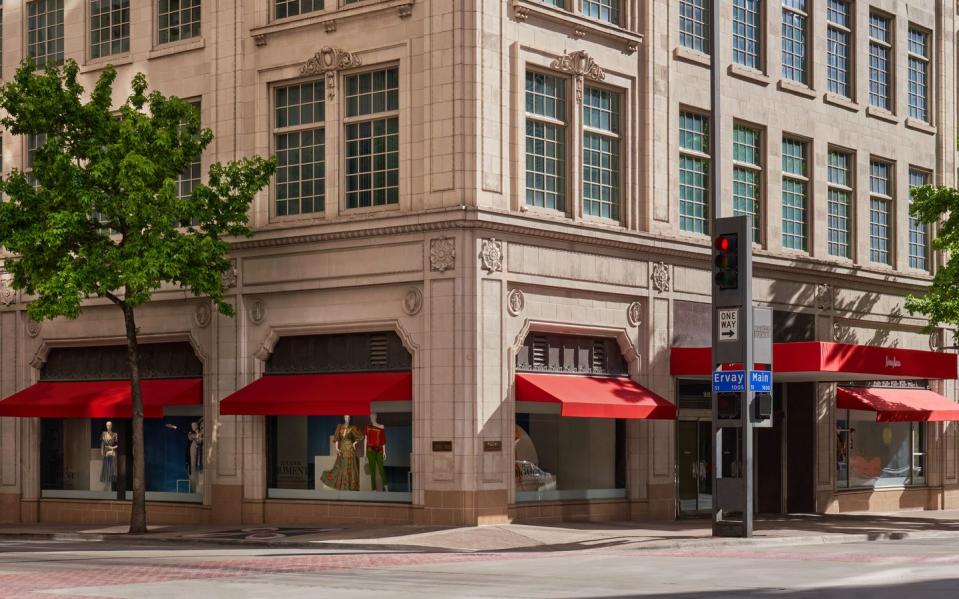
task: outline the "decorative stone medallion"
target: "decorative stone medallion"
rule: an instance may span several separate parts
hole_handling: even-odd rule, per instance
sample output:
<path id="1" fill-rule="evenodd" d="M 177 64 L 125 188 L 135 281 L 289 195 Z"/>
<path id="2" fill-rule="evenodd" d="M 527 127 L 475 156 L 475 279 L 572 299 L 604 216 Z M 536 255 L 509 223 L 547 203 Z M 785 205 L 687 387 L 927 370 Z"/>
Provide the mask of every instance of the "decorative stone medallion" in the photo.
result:
<path id="1" fill-rule="evenodd" d="M 668 292 L 670 288 L 670 279 L 669 268 L 663 261 L 653 264 L 651 278 L 652 284 L 658 293 Z"/>
<path id="2" fill-rule="evenodd" d="M 482 267 L 490 273 L 495 272 L 499 272 L 503 270 L 503 260 L 504 256 L 502 242 L 493 238 L 483 240 L 480 257 L 482 262 Z"/>
<path id="3" fill-rule="evenodd" d="M 238 282 L 238 273 L 236 260 L 231 260 L 231 264 L 229 268 L 221 274 L 221 282 L 224 290 L 236 287 Z"/>
<path id="4" fill-rule="evenodd" d="M 330 47 L 324 47 L 312 57 L 303 64 L 300 70 L 302 75 L 325 75 L 325 84 L 330 101 L 334 99 L 338 71 L 357 67 L 361 65 L 361 60 L 355 55 L 342 49 Z"/>
<path id="5" fill-rule="evenodd" d="M 430 267 L 431 271 L 440 272 L 444 272 L 448 270 L 453 270 L 455 266 L 456 251 L 455 238 L 437 238 L 430 240 Z"/>
<path id="6" fill-rule="evenodd" d="M 520 289 L 513 289 L 508 293 L 507 300 L 507 309 L 510 315 L 517 316 L 525 310 L 525 295 Z"/>
<path id="7" fill-rule="evenodd" d="M 583 98 L 584 79 L 588 78 L 599 82 L 605 79 L 605 73 L 602 68 L 597 65 L 595 61 L 586 51 L 578 50 L 560 57 L 551 62 L 550 68 L 572 75 L 574 80 L 576 102 L 581 105 Z"/>
<path id="8" fill-rule="evenodd" d="M 13 286 L 13 276 L 9 273 L 1 269 L 0 270 L 0 303 L 4 306 L 9 306 L 15 302 L 17 293 Z"/>
<path id="9" fill-rule="evenodd" d="M 196 306 L 193 317 L 196 325 L 201 328 L 204 328 L 209 325 L 212 319 L 212 310 L 210 302 L 204 301 Z"/>
<path id="10" fill-rule="evenodd" d="M 639 301 L 634 301 L 627 307 L 627 318 L 628 324 L 632 327 L 636 327 L 640 325 L 642 321 L 642 305 Z"/>
<path id="11" fill-rule="evenodd" d="M 932 331 L 929 335 L 929 340 L 928 342 L 930 350 L 935 351 L 941 351 L 943 344 L 943 337 L 944 331 L 940 329 L 937 329 Z"/>
<path id="12" fill-rule="evenodd" d="M 817 284 L 816 292 L 817 304 L 820 310 L 831 310 L 833 307 L 833 288 L 830 284 L 824 283 Z"/>
<path id="13" fill-rule="evenodd" d="M 421 310 L 423 305 L 423 296 L 422 291 L 418 288 L 410 288 L 406 294 L 403 301 L 403 309 L 405 313 L 411 316 L 418 314 Z"/>
<path id="14" fill-rule="evenodd" d="M 42 327 L 42 323 L 34 320 L 27 315 L 26 322 L 26 331 L 29 337 L 34 338 L 38 336 L 41 331 Z"/>
<path id="15" fill-rule="evenodd" d="M 261 324 L 265 318 L 265 303 L 260 299 L 256 299 L 251 305 L 248 311 L 248 317 L 253 324 Z"/>

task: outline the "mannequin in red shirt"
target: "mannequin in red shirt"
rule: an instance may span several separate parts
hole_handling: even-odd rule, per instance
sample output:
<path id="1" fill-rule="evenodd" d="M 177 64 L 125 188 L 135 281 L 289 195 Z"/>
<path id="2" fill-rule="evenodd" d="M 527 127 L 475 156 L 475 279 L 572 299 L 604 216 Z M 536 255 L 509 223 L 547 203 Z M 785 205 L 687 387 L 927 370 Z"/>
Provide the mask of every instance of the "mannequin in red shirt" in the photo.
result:
<path id="1" fill-rule="evenodd" d="M 384 491 L 389 491 L 386 485 L 384 464 L 386 457 L 386 437 L 385 428 L 377 422 L 377 415 L 375 412 L 370 414 L 370 423 L 367 424 L 364 431 L 366 448 L 367 466 L 371 480 L 371 489 L 375 491 L 380 490 L 377 485 L 377 474 L 379 474 L 379 479 Z"/>

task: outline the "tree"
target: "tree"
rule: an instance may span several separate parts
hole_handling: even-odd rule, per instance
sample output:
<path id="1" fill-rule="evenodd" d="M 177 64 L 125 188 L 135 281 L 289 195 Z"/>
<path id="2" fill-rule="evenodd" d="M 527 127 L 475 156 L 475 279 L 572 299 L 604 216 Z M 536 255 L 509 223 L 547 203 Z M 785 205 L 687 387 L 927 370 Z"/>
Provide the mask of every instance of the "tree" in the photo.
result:
<path id="1" fill-rule="evenodd" d="M 4 262 L 13 276 L 13 286 L 35 297 L 26 308 L 32 319 L 78 318 L 86 300 L 102 297 L 118 307 L 124 318 L 132 400 L 133 497 L 130 533 L 146 533 L 143 415 L 136 308 L 148 302 L 161 285 L 175 285 L 210 299 L 221 313 L 232 316 L 234 310 L 225 299 L 221 276 L 230 266 L 228 237 L 249 236 L 248 213 L 252 198 L 267 184 L 275 169 L 275 161 L 255 156 L 210 167 L 206 184 L 197 184 L 189 198 L 178 198 L 175 186 L 176 177 L 213 141 L 212 131 L 200 127 L 199 112 L 184 100 L 149 90 L 143 73 L 133 77 L 131 94 L 117 111 L 111 102 L 116 71 L 106 67 L 88 96 L 78 81 L 79 67 L 73 60 L 39 74 L 30 60 L 19 68 L 14 78 L 0 88 L 1 124 L 13 134 L 31 136 L 39 142 L 28 173 L 16 170 L 0 182 L 7 201 L 0 203 L 0 243 L 10 255 Z"/>
<path id="2" fill-rule="evenodd" d="M 947 260 L 937 271 L 930 286 L 922 295 L 908 297 L 905 304 L 907 311 L 927 316 L 928 321 L 927 330 L 944 323 L 959 326 L 959 242 L 959 190 L 942 186 L 923 185 L 912 189 L 912 203 L 909 213 L 927 228 L 938 223 L 931 245 L 932 250 L 942 253 Z"/>

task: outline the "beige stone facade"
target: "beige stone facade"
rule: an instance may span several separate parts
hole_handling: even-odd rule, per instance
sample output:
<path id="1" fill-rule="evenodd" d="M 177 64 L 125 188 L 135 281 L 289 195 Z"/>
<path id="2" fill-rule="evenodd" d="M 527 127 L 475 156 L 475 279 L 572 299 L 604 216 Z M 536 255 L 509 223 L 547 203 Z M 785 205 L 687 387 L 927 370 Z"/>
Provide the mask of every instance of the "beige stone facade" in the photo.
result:
<path id="1" fill-rule="evenodd" d="M 158 1 L 130 1 L 130 51 L 94 61 L 89 55 L 89 3 L 65 0 L 64 55 L 77 60 L 90 83 L 107 61 L 117 65 L 120 101 L 134 72 L 144 71 L 153 88 L 200 102 L 202 122 L 217 135 L 201 164 L 276 152 L 275 87 L 318 79 L 325 82 L 325 210 L 298 216 L 278 215 L 276 185 L 257 196 L 251 213 L 256 236 L 235 243 L 236 266 L 229 293 L 237 317 L 210 316 L 201 300 L 167 288 L 137 314 L 144 341 L 190 341 L 204 367 L 204 419 L 209 432 L 201 504 L 150 502 L 151 522 L 308 523 L 352 522 L 478 524 L 520 520 L 671 518 L 677 517 L 677 424 L 671 421 L 631 421 L 626 424 L 626 493 L 617 499 L 516 503 L 514 475 L 514 377 L 517 351 L 530 331 L 616 338 L 634 381 L 671 400 L 677 400 L 677 381 L 670 375 L 670 346 L 709 338 L 688 316 L 709 303 L 709 237 L 680 230 L 680 112 L 709 113 L 709 57 L 681 45 L 679 0 L 620 1 L 619 26 L 601 22 L 576 9 L 557 9 L 535 0 L 358 0 L 326 0 L 326 9 L 277 20 L 273 1 L 202 2 L 200 36 L 158 44 Z M 826 92 L 826 1 L 808 0 L 808 85 L 781 80 L 781 3 L 761 3 L 761 68 L 754 70 L 731 64 L 732 3 L 722 2 L 726 38 L 716 45 L 723 60 L 724 214 L 733 209 L 733 124 L 747 124 L 761 133 L 761 243 L 755 247 L 756 304 L 812 318 L 814 339 L 922 349 L 953 344 L 945 331 L 930 335 L 901 307 L 905 296 L 927 285 L 932 273 L 908 267 L 909 169 L 924 169 L 940 184 L 956 184 L 955 7 L 942 0 L 853 2 L 851 99 Z M 394 330 L 413 357 L 412 502 L 408 504 L 267 499 L 266 423 L 260 416 L 220 416 L 219 401 L 260 377 L 277 340 L 285 336 Z M 815 431 L 810 431 L 816 512 L 957 507 L 959 498 L 955 425 L 929 424 L 927 486 L 879 491 L 836 491 L 835 384 L 816 385 Z M 398 202 L 372 207 L 348 207 L 348 76 L 389 67 L 398 69 L 398 193 Z M 42 497 L 38 419 L 0 418 L 0 521 L 125 522 L 129 507 L 125 502 Z M 78 320 L 30 323 L 18 296 L 0 304 L 0 393 L 5 397 L 34 383 L 51 347 L 121 344 L 124 325 L 116 308 L 93 301 Z M 566 84 L 565 207 L 559 210 L 527 205 L 526 72 L 553 74 Z M 603 219 L 583 206 L 583 91 L 596 87 L 618 97 L 618 215 Z M 801 139 L 808 149 L 808 252 L 782 248 L 782 136 Z M 851 257 L 834 259 L 827 249 L 827 156 L 834 147 L 853 154 Z M 892 106 L 888 112 L 869 109 L 869 7 L 886 12 L 894 24 Z M 870 262 L 869 163 L 874 157 L 892 165 L 891 261 L 887 267 Z M 930 122 L 909 119 L 907 38 L 911 24 L 931 33 Z M 3 75 L 11 75 L 27 48 L 27 2 L 9 1 L 3 5 Z M 3 134 L 3 169 L 25 168 L 26 141 Z M 933 382 L 933 387 L 955 400 L 953 382 Z M 433 451 L 435 441 L 451 441 L 452 452 Z M 501 451 L 483 451 L 485 441 L 500 442 Z M 696 416 L 680 407 L 680 419 Z"/>

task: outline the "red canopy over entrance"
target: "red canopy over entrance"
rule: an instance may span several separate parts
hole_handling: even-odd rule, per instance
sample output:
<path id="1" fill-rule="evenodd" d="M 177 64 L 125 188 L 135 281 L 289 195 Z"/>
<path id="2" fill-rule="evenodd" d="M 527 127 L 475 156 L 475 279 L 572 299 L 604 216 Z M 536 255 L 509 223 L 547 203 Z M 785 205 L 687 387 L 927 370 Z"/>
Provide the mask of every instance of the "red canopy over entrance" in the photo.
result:
<path id="1" fill-rule="evenodd" d="M 873 387 L 868 388 L 837 387 L 837 407 L 843 409 L 875 411 L 879 422 L 916 421 L 959 421 L 959 405 L 932 391 L 923 389 Z"/>
<path id="2" fill-rule="evenodd" d="M 580 375 L 533 373 L 517 373 L 516 378 L 516 401 L 561 403 L 561 416 L 576 417 L 642 419 L 676 419 L 676 406 L 669 401 L 625 377 L 596 377 Z"/>
<path id="3" fill-rule="evenodd" d="M 42 382 L 33 385 L 7 398 L 0 402 L 0 416 L 16 417 L 71 418 L 132 418 L 132 404 L 130 382 L 123 380 L 106 381 Z M 164 406 L 202 404 L 202 379 L 196 378 L 181 379 L 148 379 L 141 382 L 145 418 L 162 418 Z"/>
<path id="4" fill-rule="evenodd" d="M 365 416 L 370 414 L 370 403 L 385 401 L 412 401 L 412 373 L 408 371 L 391 372 L 285 375 L 266 375 L 221 401 L 220 412 L 224 415 L 278 415 L 288 416 L 339 415 Z"/>

